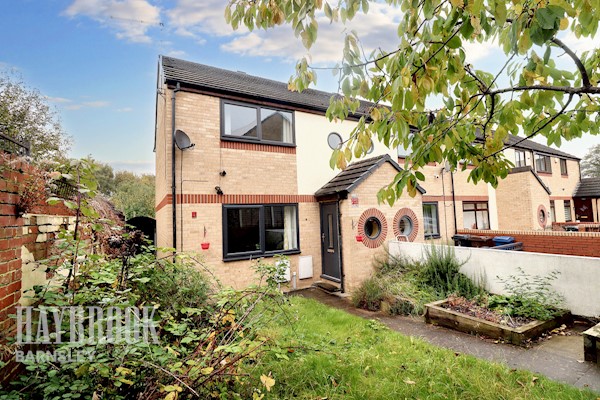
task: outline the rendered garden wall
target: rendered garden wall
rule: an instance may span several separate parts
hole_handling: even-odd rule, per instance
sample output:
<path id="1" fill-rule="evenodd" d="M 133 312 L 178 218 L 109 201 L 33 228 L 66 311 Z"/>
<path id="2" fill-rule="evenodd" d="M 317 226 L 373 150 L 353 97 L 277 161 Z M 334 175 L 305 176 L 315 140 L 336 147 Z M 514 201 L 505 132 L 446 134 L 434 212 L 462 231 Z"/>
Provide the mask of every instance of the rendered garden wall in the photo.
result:
<path id="1" fill-rule="evenodd" d="M 488 290 L 496 294 L 506 294 L 503 285 L 497 277 L 504 279 L 512 275 L 518 275 L 518 267 L 522 268 L 527 274 L 532 275 L 546 276 L 553 271 L 559 271 L 559 276 L 553 283 L 554 289 L 565 297 L 566 308 L 576 315 L 591 317 L 600 317 L 600 258 L 536 253 L 517 251 L 498 250 L 482 248 L 453 247 L 458 260 L 465 262 L 461 270 L 471 278 L 483 282 Z M 413 259 L 422 259 L 426 249 L 430 244 L 391 241 L 388 246 L 391 255 L 409 257 Z"/>

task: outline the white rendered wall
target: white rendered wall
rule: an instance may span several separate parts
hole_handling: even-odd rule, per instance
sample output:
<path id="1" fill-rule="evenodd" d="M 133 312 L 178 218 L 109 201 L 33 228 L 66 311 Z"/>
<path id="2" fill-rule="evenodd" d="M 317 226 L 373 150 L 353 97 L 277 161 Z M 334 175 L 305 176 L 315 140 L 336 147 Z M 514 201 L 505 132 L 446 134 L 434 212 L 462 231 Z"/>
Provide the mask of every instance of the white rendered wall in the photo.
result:
<path id="1" fill-rule="evenodd" d="M 498 278 L 504 279 L 511 275 L 518 275 L 517 267 L 521 267 L 528 275 L 546 276 L 553 271 L 559 271 L 558 278 L 553 282 L 553 286 L 556 291 L 565 297 L 565 307 L 577 316 L 600 317 L 600 258 L 559 255 L 514 251 L 458 247 L 453 247 L 457 258 L 461 261 L 466 261 L 462 268 L 462 272 L 475 280 L 484 280 L 489 291 L 498 294 L 507 294 Z M 422 259 L 425 247 L 430 245 L 418 243 L 409 243 L 390 241 L 389 246 L 390 254 L 396 256 L 404 256 L 414 259 Z"/>
<path id="2" fill-rule="evenodd" d="M 333 169 L 328 165 L 333 151 L 328 145 L 327 140 L 329 133 L 334 132 L 339 133 L 344 141 L 348 139 L 350 133 L 357 123 L 352 121 L 334 122 L 329 122 L 325 116 L 295 111 L 296 158 L 297 164 L 298 194 L 313 194 L 326 183 L 339 173 L 339 169 Z M 393 161 L 397 161 L 397 150 L 388 148 L 374 139 L 374 151 L 363 158 L 369 158 L 386 153 L 391 156 Z M 357 161 L 354 158 L 351 162 Z"/>

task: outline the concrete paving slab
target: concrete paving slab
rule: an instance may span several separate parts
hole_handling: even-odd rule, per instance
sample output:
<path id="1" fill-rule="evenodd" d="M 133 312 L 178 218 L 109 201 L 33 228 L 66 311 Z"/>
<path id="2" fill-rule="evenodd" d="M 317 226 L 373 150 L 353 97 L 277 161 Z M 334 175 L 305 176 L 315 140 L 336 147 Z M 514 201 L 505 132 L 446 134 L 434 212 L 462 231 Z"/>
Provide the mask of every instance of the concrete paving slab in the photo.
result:
<path id="1" fill-rule="evenodd" d="M 570 336 L 554 335 L 549 339 L 533 344 L 531 348 L 526 348 L 482 338 L 437 326 L 426 324 L 422 318 L 401 316 L 388 316 L 381 313 L 357 309 L 352 306 L 348 298 L 330 295 L 318 289 L 308 289 L 296 292 L 295 294 L 315 299 L 325 304 L 364 318 L 379 320 L 390 328 L 404 335 L 417 337 L 437 346 L 447 348 L 460 353 L 469 354 L 482 359 L 505 364 L 512 368 L 523 369 L 544 375 L 551 379 L 594 391 L 600 393 L 600 366 L 592 363 L 583 361 L 583 339 L 578 328 L 572 330 Z"/>

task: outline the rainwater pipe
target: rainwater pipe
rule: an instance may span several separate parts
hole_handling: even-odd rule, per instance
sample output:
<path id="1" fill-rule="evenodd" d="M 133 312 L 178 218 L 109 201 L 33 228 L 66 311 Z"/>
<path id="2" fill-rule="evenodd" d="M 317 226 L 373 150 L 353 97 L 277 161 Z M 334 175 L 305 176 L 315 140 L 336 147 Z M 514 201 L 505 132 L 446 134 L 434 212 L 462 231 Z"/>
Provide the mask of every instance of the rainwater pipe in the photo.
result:
<path id="1" fill-rule="evenodd" d="M 457 224 L 456 201 L 455 194 L 455 188 L 453 175 L 453 171 L 451 169 L 450 171 L 451 183 L 452 199 L 453 207 L 454 227 L 454 232 L 455 236 L 458 233 Z"/>
<path id="2" fill-rule="evenodd" d="M 173 236 L 172 241 L 173 241 L 172 245 L 175 250 L 174 255 L 177 250 L 177 242 L 176 199 L 176 170 L 175 166 L 176 160 L 175 143 L 176 121 L 175 117 L 176 115 L 176 95 L 179 90 L 180 92 L 180 83 L 178 82 L 172 94 L 171 100 L 172 106 L 172 141 L 171 145 L 172 159 L 172 216 L 172 228 Z"/>

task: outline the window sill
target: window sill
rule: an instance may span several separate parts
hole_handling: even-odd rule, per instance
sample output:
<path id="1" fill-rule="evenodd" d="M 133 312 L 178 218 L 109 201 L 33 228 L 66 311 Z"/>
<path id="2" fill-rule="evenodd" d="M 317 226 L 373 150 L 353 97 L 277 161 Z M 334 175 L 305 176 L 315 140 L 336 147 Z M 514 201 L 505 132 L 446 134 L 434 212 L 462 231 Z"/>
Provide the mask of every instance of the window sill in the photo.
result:
<path id="1" fill-rule="evenodd" d="M 290 147 L 296 147 L 296 143 L 290 143 L 271 141 L 260 140 L 256 139 L 251 139 L 238 137 L 220 136 L 222 141 L 234 142 L 238 142 L 267 145 L 271 146 Z"/>
<path id="2" fill-rule="evenodd" d="M 552 172 L 538 171 L 537 170 L 537 174 L 541 176 L 552 176 Z"/>
<path id="3" fill-rule="evenodd" d="M 298 249 L 294 250 L 289 250 L 280 252 L 276 252 L 260 254 L 255 253 L 251 254 L 245 254 L 226 256 L 223 258 L 223 262 L 227 262 L 247 260 L 254 260 L 262 258 L 271 258 L 277 255 L 294 255 L 299 254 L 302 252 Z"/>
<path id="4" fill-rule="evenodd" d="M 435 234 L 433 235 L 425 235 L 425 240 L 438 239 L 442 238 L 440 234 Z"/>
<path id="5" fill-rule="evenodd" d="M 566 178 L 568 178 L 568 174 L 561 174 L 561 177 Z"/>

